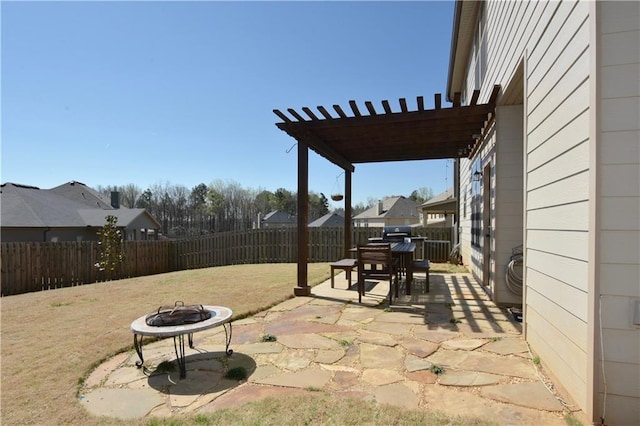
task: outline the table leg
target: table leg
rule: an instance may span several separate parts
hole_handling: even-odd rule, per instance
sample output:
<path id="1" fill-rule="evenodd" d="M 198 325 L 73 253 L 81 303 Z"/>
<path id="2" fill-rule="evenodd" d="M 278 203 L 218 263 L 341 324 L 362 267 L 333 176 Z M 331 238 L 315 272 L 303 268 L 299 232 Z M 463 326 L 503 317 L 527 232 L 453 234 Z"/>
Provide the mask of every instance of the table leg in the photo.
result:
<path id="1" fill-rule="evenodd" d="M 137 368 L 141 368 L 143 366 L 144 362 L 142 351 L 142 341 L 143 337 L 142 335 L 138 335 L 134 333 L 134 347 L 138 355 L 140 360 L 135 362 L 135 364 Z"/>
<path id="2" fill-rule="evenodd" d="M 174 347 L 176 354 L 176 359 L 179 367 L 180 375 L 180 379 L 186 378 L 186 367 L 185 346 L 185 342 L 184 335 L 182 334 L 174 337 Z M 192 338 L 190 333 L 189 338 L 191 344 Z"/>
<path id="3" fill-rule="evenodd" d="M 223 325 L 225 332 L 225 351 L 227 355 L 227 356 L 231 356 L 234 350 L 230 349 L 229 350 L 232 334 L 232 326 L 230 322 L 228 323 L 224 323 Z M 228 331 L 227 328 L 227 324 L 228 326 Z"/>
<path id="4" fill-rule="evenodd" d="M 411 295 L 411 289 L 413 277 L 413 270 L 412 253 L 408 253 L 405 258 L 406 270 L 406 295 Z"/>

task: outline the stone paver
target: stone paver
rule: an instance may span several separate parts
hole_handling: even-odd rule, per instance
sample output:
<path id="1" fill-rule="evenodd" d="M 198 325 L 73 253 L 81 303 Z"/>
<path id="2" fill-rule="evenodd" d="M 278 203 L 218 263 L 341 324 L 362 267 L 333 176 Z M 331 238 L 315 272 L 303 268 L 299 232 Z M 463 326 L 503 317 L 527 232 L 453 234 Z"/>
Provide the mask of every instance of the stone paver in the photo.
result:
<path id="1" fill-rule="evenodd" d="M 448 349 L 461 350 L 472 351 L 482 346 L 487 343 L 487 340 L 477 339 L 457 339 L 455 340 L 450 340 L 442 344 L 442 348 Z"/>
<path id="2" fill-rule="evenodd" d="M 326 350 L 320 349 L 322 350 L 318 350 L 314 361 L 321 364 L 332 364 L 338 361 L 345 355 L 345 351 L 341 349 L 331 350 Z"/>
<path id="3" fill-rule="evenodd" d="M 404 376 L 400 372 L 392 370 L 384 369 L 365 369 L 362 374 L 362 380 L 365 382 L 375 386 L 379 386 L 398 382 L 403 380 Z"/>
<path id="4" fill-rule="evenodd" d="M 373 392 L 375 399 L 378 403 L 387 404 L 398 406 L 408 409 L 417 409 L 420 400 L 416 394 L 409 388 L 402 384 L 396 383 L 388 385 L 377 387 Z"/>
<path id="5" fill-rule="evenodd" d="M 360 342 L 386 346 L 392 347 L 398 344 L 398 339 L 394 336 L 384 333 L 366 330 L 360 330 L 357 338 Z"/>
<path id="6" fill-rule="evenodd" d="M 402 351 L 398 349 L 389 347 L 364 343 L 360 345 L 360 361 L 363 368 L 377 368 L 400 369 L 404 358 Z"/>
<path id="7" fill-rule="evenodd" d="M 284 335 L 279 337 L 278 341 L 283 345 L 293 349 L 338 349 L 341 347 L 339 343 L 334 340 L 315 334 L 291 334 L 289 335 Z"/>
<path id="8" fill-rule="evenodd" d="M 426 359 L 414 356 L 415 355 L 407 355 L 405 359 L 405 367 L 406 371 L 411 372 L 430 369 L 434 364 L 430 361 Z"/>
<path id="9" fill-rule="evenodd" d="M 430 294 L 401 295 L 387 310 L 385 285 L 373 285 L 359 305 L 355 289 L 347 290 L 343 274 L 342 282 L 337 278 L 335 290 L 328 281 L 312 290 L 321 297 L 298 297 L 234 323 L 231 347 L 235 352 L 228 358 L 224 352 L 224 331 L 220 328 L 194 335 L 195 349 L 187 348 L 187 377 L 180 380 L 177 371 L 147 376 L 133 365 L 138 358 L 135 352 L 122 353 L 104 362 L 88 375 L 78 401 L 94 415 L 128 419 L 151 417 L 165 418 L 238 406 L 261 398 L 305 394 L 319 390 L 332 393 L 341 398 L 354 398 L 399 406 L 407 409 L 436 410 L 453 415 L 463 414 L 489 419 L 500 424 L 561 425 L 563 406 L 538 377 L 527 347 L 521 335 L 521 324 L 514 322 L 492 303 L 469 275 L 432 275 Z M 175 356 L 172 338 L 144 344 L 145 365 L 152 371 L 163 361 L 174 362 Z M 238 367 L 246 369 L 247 380 L 224 379 L 225 372 Z M 276 335 L 276 342 L 261 342 L 264 334 Z M 445 371 L 437 376 L 434 366 Z M 450 322 L 452 317 L 461 319 L 458 323 Z"/>
<path id="10" fill-rule="evenodd" d="M 522 405 L 541 410 L 552 411 L 562 411 L 562 405 L 544 385 L 540 382 L 522 382 L 524 383 L 506 384 L 482 389 L 481 394 L 482 396 L 508 403 Z"/>
<path id="11" fill-rule="evenodd" d="M 282 374 L 272 377 L 256 380 L 255 383 L 265 384 L 269 385 L 289 387 L 300 388 L 304 389 L 308 388 L 321 389 L 331 378 L 331 372 L 316 367 L 296 372 L 291 372 Z"/>
<path id="12" fill-rule="evenodd" d="M 486 351 L 492 352 L 503 355 L 516 354 L 528 352 L 528 347 L 526 343 L 523 339 L 519 338 L 503 338 L 496 341 L 488 342 L 482 349 Z"/>
<path id="13" fill-rule="evenodd" d="M 404 336 L 398 339 L 398 343 L 404 348 L 411 354 L 421 358 L 425 358 L 433 353 L 438 350 L 439 345 L 431 342 L 426 341 Z"/>
<path id="14" fill-rule="evenodd" d="M 484 386 L 494 384 L 498 384 L 503 376 L 487 373 L 472 371 L 447 371 L 446 374 L 442 374 L 437 382 L 442 385 L 453 386 L 463 386 L 467 387 L 474 386 Z"/>
<path id="15" fill-rule="evenodd" d="M 99 388 L 89 393 L 81 396 L 81 402 L 89 411 L 98 416 L 104 416 L 113 417 L 121 419 L 134 419 L 144 417 L 155 407 L 164 403 L 164 396 L 152 389 L 125 389 Z"/>

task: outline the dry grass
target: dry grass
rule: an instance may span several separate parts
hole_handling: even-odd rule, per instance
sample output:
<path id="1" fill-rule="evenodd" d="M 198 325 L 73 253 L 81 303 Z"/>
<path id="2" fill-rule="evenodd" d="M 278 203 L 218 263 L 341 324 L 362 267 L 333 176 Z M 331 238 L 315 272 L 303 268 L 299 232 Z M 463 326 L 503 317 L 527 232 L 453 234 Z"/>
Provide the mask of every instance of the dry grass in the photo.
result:
<path id="1" fill-rule="evenodd" d="M 76 398 L 79 386 L 92 369 L 103 361 L 124 350 L 132 350 L 133 339 L 129 326 L 133 319 L 162 305 L 181 300 L 185 302 L 230 306 L 236 319 L 258 312 L 291 297 L 297 275 L 296 264 L 230 266 L 177 272 L 1 298 L 1 393 L 0 422 L 4 425 L 58 425 L 62 424 L 103 425 L 132 424 L 114 419 L 96 418 L 86 412 Z M 432 413 L 428 415 L 396 409 L 382 409 L 370 403 L 350 401 L 326 401 L 332 397 L 319 391 L 293 401 L 269 399 L 252 403 L 234 410 L 226 410 L 207 416 L 199 415 L 186 419 L 141 420 L 133 424 L 240 424 L 335 424 L 484 424 L 443 417 Z M 329 264 L 309 264 L 308 272 L 309 282 L 313 285 L 329 278 Z M 288 419 L 291 407 L 295 407 L 296 419 Z"/>
<path id="2" fill-rule="evenodd" d="M 229 266 L 177 272 L 1 298 L 1 404 L 0 418 L 3 425 L 117 424 L 117 421 L 93 419 L 78 403 L 76 394 L 80 383 L 93 367 L 117 353 L 132 348 L 133 338 L 129 327 L 132 320 L 164 304 L 171 304 L 177 300 L 192 303 L 229 306 L 234 312 L 234 318 L 242 317 L 262 310 L 291 297 L 298 273 L 295 264 L 266 264 Z M 309 282 L 316 285 L 329 277 L 329 264 L 309 264 L 308 271 Z"/>
<path id="3" fill-rule="evenodd" d="M 404 409 L 400 407 L 382 405 L 357 399 L 341 398 L 322 392 L 309 392 L 305 395 L 274 398 L 267 398 L 246 404 L 236 409 L 225 409 L 209 414 L 200 414 L 190 418 L 178 419 L 163 419 L 151 420 L 148 424 L 152 426 L 197 425 L 302 425 L 398 425 L 443 426 L 486 426 L 493 423 L 462 416 L 449 416 L 439 413 Z"/>
<path id="4" fill-rule="evenodd" d="M 446 273 L 450 274 L 463 273 L 469 273 L 469 269 L 463 265 L 458 265 L 447 263 L 435 263 L 431 262 L 430 269 L 430 273 Z"/>

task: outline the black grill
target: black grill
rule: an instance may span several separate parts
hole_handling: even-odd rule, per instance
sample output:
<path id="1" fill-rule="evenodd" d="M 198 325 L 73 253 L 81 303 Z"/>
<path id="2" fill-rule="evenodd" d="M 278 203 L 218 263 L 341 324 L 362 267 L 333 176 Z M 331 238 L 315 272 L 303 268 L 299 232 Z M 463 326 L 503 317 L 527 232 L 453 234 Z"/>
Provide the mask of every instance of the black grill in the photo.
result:
<path id="1" fill-rule="evenodd" d="M 383 229 L 382 240 L 385 242 L 402 242 L 406 238 L 411 238 L 411 226 L 385 226 Z"/>

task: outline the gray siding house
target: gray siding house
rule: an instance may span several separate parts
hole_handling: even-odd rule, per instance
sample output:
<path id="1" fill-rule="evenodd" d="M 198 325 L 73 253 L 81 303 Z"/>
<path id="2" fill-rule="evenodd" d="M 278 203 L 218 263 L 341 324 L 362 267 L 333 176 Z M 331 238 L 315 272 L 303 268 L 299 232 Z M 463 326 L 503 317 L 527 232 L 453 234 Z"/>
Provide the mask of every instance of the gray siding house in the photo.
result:
<path id="1" fill-rule="evenodd" d="M 403 196 L 397 197 L 390 197 L 378 202 L 376 205 L 361 213 L 353 217 L 354 226 L 359 227 L 374 227 L 416 225 L 420 225 L 420 218 L 417 209 L 418 203 Z"/>
<path id="2" fill-rule="evenodd" d="M 421 215 L 421 222 L 424 227 L 445 227 L 449 228 L 453 226 L 453 220 L 456 212 L 457 202 L 454 192 L 454 188 L 450 187 L 444 192 L 439 194 L 420 205 L 418 209 Z"/>
<path id="3" fill-rule="evenodd" d="M 0 239 L 4 242 L 51 242 L 74 241 L 95 241 L 99 239 L 97 232 L 105 224 L 108 214 L 117 217 L 117 226 L 122 229 L 125 239 L 132 240 L 157 239 L 160 223 L 144 209 L 132 209 L 120 207 L 117 193 L 112 194 L 111 201 L 82 183 L 73 181 L 48 190 L 35 187 L 11 183 L 2 184 L 0 191 Z"/>

